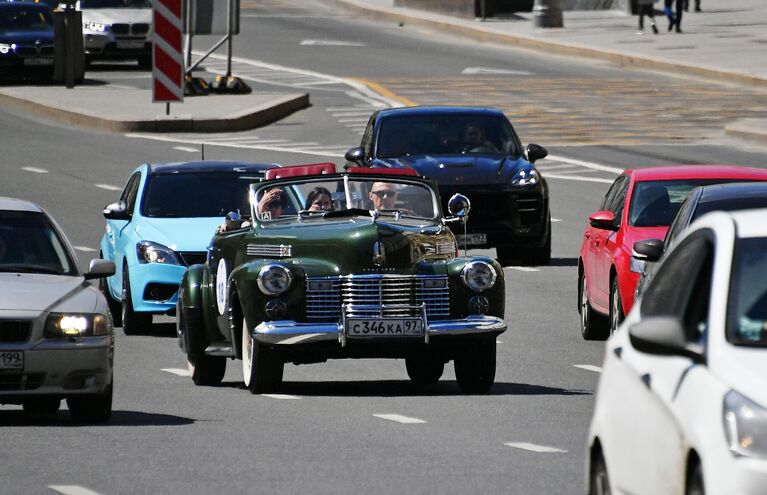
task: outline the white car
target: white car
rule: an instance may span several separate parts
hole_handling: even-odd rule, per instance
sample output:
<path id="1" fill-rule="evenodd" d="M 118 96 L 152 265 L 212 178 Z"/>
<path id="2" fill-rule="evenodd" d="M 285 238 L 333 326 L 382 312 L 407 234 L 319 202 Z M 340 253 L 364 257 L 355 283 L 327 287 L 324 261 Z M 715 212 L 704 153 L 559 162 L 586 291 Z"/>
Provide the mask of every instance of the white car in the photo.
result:
<path id="1" fill-rule="evenodd" d="M 141 68 L 148 69 L 152 66 L 151 41 L 152 17 L 152 6 L 150 0 L 79 0 L 77 6 L 82 12 L 83 39 L 86 62 L 89 63 L 94 60 L 115 60 L 136 59 Z"/>
<path id="2" fill-rule="evenodd" d="M 642 297 L 616 333 L 608 341 L 590 429 L 586 462 L 589 495 L 615 493 L 639 495 L 692 494 L 767 494 L 767 209 L 707 214 L 696 221 L 668 253 Z"/>
<path id="3" fill-rule="evenodd" d="M 105 297 L 88 280 L 113 275 L 115 270 L 114 262 L 103 260 L 92 260 L 88 272 L 82 273 L 79 269 L 72 248 L 54 221 L 36 203 L 0 196 L 0 404 L 21 404 L 25 412 L 33 414 L 52 414 L 58 411 L 62 399 L 66 399 L 70 415 L 75 422 L 105 422 L 111 416 L 114 342 L 113 327 Z"/>

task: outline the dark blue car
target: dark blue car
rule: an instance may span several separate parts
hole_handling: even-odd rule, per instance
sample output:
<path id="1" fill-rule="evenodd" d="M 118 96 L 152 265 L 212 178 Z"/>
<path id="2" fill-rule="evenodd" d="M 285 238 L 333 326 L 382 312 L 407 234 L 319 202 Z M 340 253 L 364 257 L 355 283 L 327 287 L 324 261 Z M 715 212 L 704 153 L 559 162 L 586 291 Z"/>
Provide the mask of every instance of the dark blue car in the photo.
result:
<path id="1" fill-rule="evenodd" d="M 54 52 L 54 31 L 51 10 L 49 6 L 41 3 L 21 2 L 0 2 L 0 74 L 3 78 L 22 79 L 32 76 L 37 77 L 50 78 L 53 72 Z"/>
<path id="2" fill-rule="evenodd" d="M 500 110 L 476 107 L 410 107 L 380 110 L 371 116 L 359 147 L 350 149 L 345 156 L 347 161 L 358 166 L 379 167 L 408 167 L 437 181 L 443 204 L 455 193 L 460 192 L 471 199 L 471 210 L 465 239 L 469 246 L 480 248 L 496 248 L 500 264 L 547 264 L 551 256 L 551 224 L 547 183 L 532 163 L 548 154 L 543 147 L 531 143 L 524 149 L 510 122 Z M 461 245 L 464 239 L 463 225 L 452 224 Z"/>

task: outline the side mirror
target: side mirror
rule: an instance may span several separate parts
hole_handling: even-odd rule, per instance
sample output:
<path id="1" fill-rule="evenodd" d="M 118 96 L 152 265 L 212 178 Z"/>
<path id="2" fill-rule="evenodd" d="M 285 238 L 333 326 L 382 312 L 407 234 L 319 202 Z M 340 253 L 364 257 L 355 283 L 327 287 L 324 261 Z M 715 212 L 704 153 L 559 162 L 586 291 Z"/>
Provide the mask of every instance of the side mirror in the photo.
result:
<path id="1" fill-rule="evenodd" d="M 635 242 L 633 247 L 632 256 L 634 259 L 650 262 L 656 262 L 660 259 L 664 252 L 663 245 L 663 240 L 655 238 L 651 239 L 647 239 Z"/>
<path id="2" fill-rule="evenodd" d="M 116 270 L 114 262 L 102 259 L 92 259 L 90 262 L 88 271 L 84 275 L 85 280 L 108 277 L 114 275 Z"/>
<path id="3" fill-rule="evenodd" d="M 632 346 L 639 351 L 648 354 L 670 356 L 681 356 L 689 358 L 697 363 L 704 363 L 703 349 L 698 345 L 687 341 L 686 333 L 681 320 L 671 317 L 652 317 L 643 320 L 629 327 L 629 337 Z"/>
<path id="4" fill-rule="evenodd" d="M 365 155 L 363 147 L 356 147 L 350 149 L 346 152 L 344 156 L 347 161 L 351 163 L 354 163 L 358 165 L 363 166 L 364 158 Z"/>
<path id="5" fill-rule="evenodd" d="M 465 221 L 471 209 L 471 203 L 467 196 L 457 193 L 449 199 L 448 204 L 448 210 L 450 214 L 456 217 Z"/>
<path id="6" fill-rule="evenodd" d="M 539 145 L 530 143 L 526 149 L 526 154 L 527 160 L 531 163 L 535 163 L 536 160 L 543 159 L 548 155 L 548 151 L 543 147 Z"/>
<path id="7" fill-rule="evenodd" d="M 599 229 L 616 231 L 618 228 L 615 224 L 615 216 L 613 212 L 608 210 L 602 210 L 604 211 L 595 212 L 589 216 L 589 222 L 592 227 Z"/>
<path id="8" fill-rule="evenodd" d="M 130 220 L 131 216 L 129 211 L 128 211 L 126 202 L 122 200 L 106 205 L 103 210 L 102 214 L 106 219 L 115 220 Z"/>

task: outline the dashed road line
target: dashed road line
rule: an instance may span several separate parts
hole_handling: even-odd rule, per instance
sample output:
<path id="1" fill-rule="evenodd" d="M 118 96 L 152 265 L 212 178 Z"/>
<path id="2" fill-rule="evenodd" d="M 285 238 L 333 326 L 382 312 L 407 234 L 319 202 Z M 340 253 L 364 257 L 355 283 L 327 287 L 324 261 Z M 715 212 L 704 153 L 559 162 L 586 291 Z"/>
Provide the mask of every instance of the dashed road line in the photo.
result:
<path id="1" fill-rule="evenodd" d="M 568 451 L 563 449 L 547 446 L 534 444 L 526 442 L 505 442 L 504 445 L 515 448 L 528 451 L 539 453 L 565 453 Z"/>
<path id="2" fill-rule="evenodd" d="M 46 170 L 41 168 L 33 167 L 22 167 L 21 169 L 28 172 L 36 173 L 41 174 L 45 174 L 50 173 Z"/>
<path id="3" fill-rule="evenodd" d="M 94 252 L 97 250 L 92 248 L 84 246 L 73 246 L 74 249 L 79 251 L 86 252 Z"/>
<path id="4" fill-rule="evenodd" d="M 190 147 L 184 146 L 177 146 L 173 147 L 173 149 L 181 151 L 189 152 L 193 152 L 196 153 L 201 151 L 197 148 Z"/>
<path id="5" fill-rule="evenodd" d="M 577 368 L 595 372 L 597 373 L 601 373 L 602 372 L 602 368 L 597 366 L 591 365 L 572 365 Z"/>
<path id="6" fill-rule="evenodd" d="M 555 161 L 579 166 L 601 171 L 613 173 L 617 175 L 622 173 L 624 169 L 613 167 L 607 166 L 593 162 L 576 159 L 569 158 L 557 155 L 549 155 L 545 158 Z"/>
<path id="7" fill-rule="evenodd" d="M 348 41 L 338 40 L 329 40 L 309 39 L 305 39 L 300 42 L 300 46 L 327 46 L 350 47 L 365 47 L 367 43 L 361 42 Z"/>
<path id="8" fill-rule="evenodd" d="M 405 416 L 397 414 L 374 414 L 373 416 L 386 420 L 400 423 L 405 424 L 419 424 L 426 423 L 426 421 L 418 418 L 410 417 Z"/>
<path id="9" fill-rule="evenodd" d="M 100 495 L 94 491 L 78 485 L 49 485 L 48 488 L 61 493 L 65 495 Z"/>
<path id="10" fill-rule="evenodd" d="M 163 368 L 165 369 L 161 369 L 161 371 L 179 376 L 189 377 L 191 374 L 188 369 L 168 368 Z"/>
<path id="11" fill-rule="evenodd" d="M 510 266 L 506 268 L 508 268 L 519 271 L 526 272 L 537 272 L 541 270 L 537 268 L 536 268 L 517 266 Z"/>
<path id="12" fill-rule="evenodd" d="M 123 189 L 121 188 L 116 186 L 105 184 L 95 184 L 95 187 L 111 191 L 120 191 Z"/>
<path id="13" fill-rule="evenodd" d="M 488 75 L 492 74 L 497 75 L 517 75 L 530 76 L 534 74 L 528 71 L 520 70 L 505 69 L 501 68 L 483 67 L 467 67 L 461 71 L 461 75 Z"/>
<path id="14" fill-rule="evenodd" d="M 563 222 L 563 220 L 558 218 L 551 218 L 551 222 Z"/>
<path id="15" fill-rule="evenodd" d="M 608 179 L 589 177 L 580 177 L 563 175 L 549 174 L 545 174 L 545 178 L 549 179 L 550 178 L 557 179 L 578 181 L 587 182 L 593 182 L 611 184 L 615 181 L 612 179 Z"/>
<path id="16" fill-rule="evenodd" d="M 296 400 L 300 399 L 300 397 L 292 395 L 282 394 L 260 394 L 264 397 L 280 400 Z"/>

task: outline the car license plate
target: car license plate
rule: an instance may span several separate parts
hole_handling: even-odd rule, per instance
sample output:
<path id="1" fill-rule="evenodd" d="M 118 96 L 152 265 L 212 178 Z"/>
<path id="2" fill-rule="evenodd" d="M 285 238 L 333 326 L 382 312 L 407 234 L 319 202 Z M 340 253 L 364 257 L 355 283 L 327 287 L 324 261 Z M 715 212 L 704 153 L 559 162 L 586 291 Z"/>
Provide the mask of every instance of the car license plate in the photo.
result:
<path id="1" fill-rule="evenodd" d="M 23 369 L 24 355 L 22 351 L 4 351 L 0 353 L 0 369 Z"/>
<path id="2" fill-rule="evenodd" d="M 116 41 L 116 49 L 139 49 L 144 47 L 144 41 L 139 40 L 137 41 Z"/>
<path id="3" fill-rule="evenodd" d="M 47 66 L 53 64 L 53 59 L 47 58 L 24 58 L 24 65 L 31 66 Z"/>
<path id="4" fill-rule="evenodd" d="M 350 318 L 346 320 L 347 337 L 406 337 L 419 336 L 423 335 L 423 322 L 420 318 L 374 319 L 376 318 L 366 319 Z"/>
<path id="5" fill-rule="evenodd" d="M 475 234 L 461 235 L 457 235 L 456 239 L 460 247 L 464 244 L 464 237 L 466 240 L 466 244 L 472 246 L 481 245 L 485 245 L 487 242 L 487 235 L 483 233 L 473 233 Z"/>

